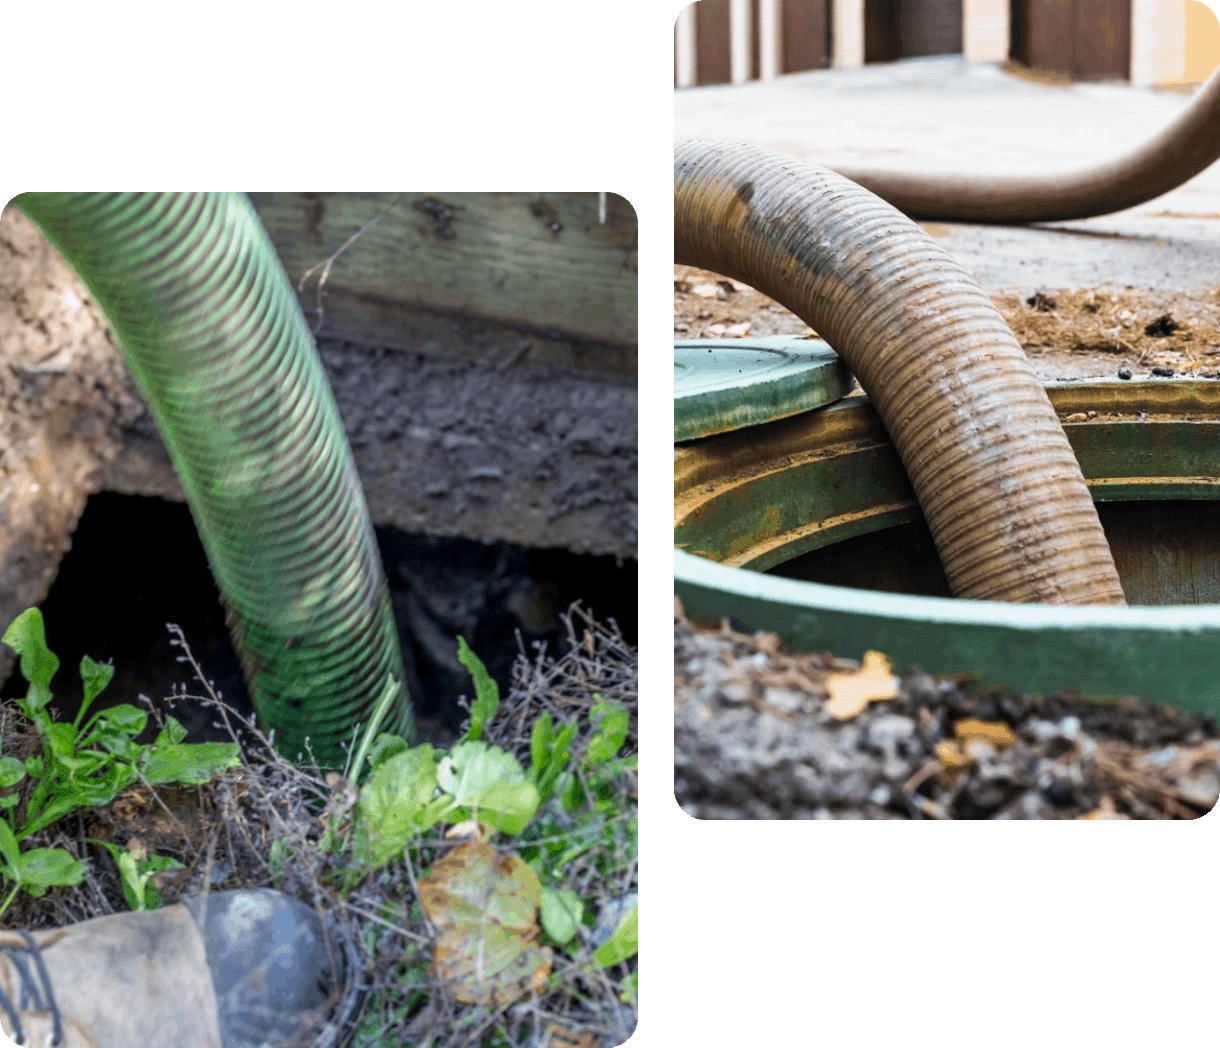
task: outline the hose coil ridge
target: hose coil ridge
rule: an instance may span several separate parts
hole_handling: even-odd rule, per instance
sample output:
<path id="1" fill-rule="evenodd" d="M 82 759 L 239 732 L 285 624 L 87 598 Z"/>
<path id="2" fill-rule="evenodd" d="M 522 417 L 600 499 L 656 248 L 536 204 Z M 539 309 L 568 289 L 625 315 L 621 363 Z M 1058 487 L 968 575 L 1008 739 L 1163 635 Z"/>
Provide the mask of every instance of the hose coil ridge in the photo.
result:
<path id="1" fill-rule="evenodd" d="M 1002 317 L 976 284 L 940 245 L 889 204 L 830 170 L 748 144 L 685 139 L 675 148 L 675 260 L 742 280 L 793 310 L 842 356 L 872 400 L 910 476 L 956 596 L 983 600 L 1072 604 L 1123 604 L 1124 599 L 1111 554 L 1082 474 L 1046 393 Z"/>
<path id="2" fill-rule="evenodd" d="M 291 285 L 258 216 L 244 194 L 24 194 L 15 201 L 71 264 L 102 308 L 175 465 L 226 609 L 226 616 L 260 720 L 276 730 L 278 748 L 291 758 L 303 750 L 306 735 L 319 762 L 342 764 L 340 742 L 371 709 L 389 676 L 403 681 L 403 662 L 371 519 L 332 391 Z M 384 729 L 410 737 L 414 726 L 405 690 Z"/>

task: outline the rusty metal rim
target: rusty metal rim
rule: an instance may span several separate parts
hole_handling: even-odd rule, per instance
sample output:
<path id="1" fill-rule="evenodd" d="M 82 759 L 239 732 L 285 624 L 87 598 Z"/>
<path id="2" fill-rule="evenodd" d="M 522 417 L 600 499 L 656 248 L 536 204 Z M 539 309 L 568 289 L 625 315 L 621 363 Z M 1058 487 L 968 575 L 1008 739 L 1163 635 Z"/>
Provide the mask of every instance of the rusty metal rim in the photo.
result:
<path id="1" fill-rule="evenodd" d="M 773 630 L 795 647 L 859 658 L 867 648 L 885 652 L 899 669 L 917 666 L 931 673 L 973 672 L 986 683 L 1034 693 L 1071 688 L 1096 696 L 1134 695 L 1220 716 L 1220 605 L 1110 607 L 1022 604 L 890 594 L 789 579 L 760 573 L 765 565 L 753 557 L 754 571 L 715 562 L 675 549 L 675 590 L 692 614 L 736 617 L 752 629 Z M 1187 381 L 1131 383 L 1100 382 L 1053 384 L 1048 389 L 1058 413 L 1096 410 L 1129 419 L 1139 414 L 1216 419 L 1220 384 Z M 1186 478 L 1106 478 L 1107 498 L 1147 497 L 1159 479 L 1174 488 L 1161 497 L 1179 497 Z M 849 403 L 820 411 L 836 436 L 864 437 Z M 862 530 L 872 530 L 918 515 L 917 507 L 896 503 L 885 507 Z M 1217 497 L 1217 479 L 1211 476 L 1185 486 L 1205 497 Z M 691 476 L 701 484 L 707 480 L 696 464 Z"/>
<path id="2" fill-rule="evenodd" d="M 850 397 L 819 411 L 789 421 L 787 426 L 757 426 L 748 437 L 689 442 L 675 456 L 675 530 L 692 537 L 686 525 L 719 505 L 729 505 L 729 515 L 740 520 L 739 499 L 748 502 L 752 485 L 847 454 L 875 452 L 888 445 L 888 438 L 866 397 Z M 1071 440 L 1098 427 L 1150 426 L 1149 437 L 1169 423 L 1199 422 L 1209 430 L 1220 426 L 1220 383 L 1197 380 L 1131 382 L 1097 381 L 1047 384 L 1047 391 L 1058 415 L 1069 418 L 1076 413 L 1097 412 L 1096 420 L 1065 424 Z M 713 553 L 692 542 L 676 542 L 679 547 L 733 567 L 763 572 L 800 554 L 870 532 L 919 519 L 921 512 L 904 480 L 903 491 L 889 489 L 874 502 L 848 506 L 830 504 L 829 515 L 798 524 L 789 523 L 762 534 L 744 522 L 732 524 L 734 547 Z M 1141 474 L 1127 461 L 1102 463 L 1107 472 L 1086 471 L 1086 483 L 1095 501 L 1112 501 L 1220 498 L 1220 464 L 1213 464 L 1206 476 Z M 877 464 L 861 467 L 881 480 Z M 896 459 L 888 471 L 902 477 Z"/>

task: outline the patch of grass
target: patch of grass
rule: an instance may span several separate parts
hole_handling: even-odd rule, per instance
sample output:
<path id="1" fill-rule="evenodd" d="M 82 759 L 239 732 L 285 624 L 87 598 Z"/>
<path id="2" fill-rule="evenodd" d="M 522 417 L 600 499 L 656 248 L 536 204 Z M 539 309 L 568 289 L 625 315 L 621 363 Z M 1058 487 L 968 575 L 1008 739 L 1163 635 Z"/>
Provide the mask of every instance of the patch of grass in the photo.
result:
<path id="1" fill-rule="evenodd" d="M 449 1048 L 553 1042 L 609 1047 L 630 1037 L 637 1002 L 636 654 L 614 627 L 599 625 L 576 605 L 565 614 L 569 651 L 559 656 L 519 657 L 506 698 L 463 640 L 458 656 L 471 672 L 476 693 L 463 737 L 446 752 L 377 731 L 400 686 L 389 679 L 343 774 L 323 773 L 311 756 L 299 767 L 280 756 L 253 723 L 242 721 L 205 680 L 179 629 L 169 627 L 207 697 L 191 697 L 217 707 L 235 742 L 187 747 L 173 717 L 147 748 L 132 744 L 149 715 L 131 706 L 110 709 L 84 724 L 60 725 L 46 709 L 57 660 L 47 649 L 36 610 L 9 627 L 32 690 L 16 709 L 6 706 L 0 774 L 13 775 L 9 824 L 0 819 L 0 850 L 15 888 L 26 887 L 9 914 L 8 927 L 53 927 L 127 908 L 150 908 L 210 889 L 273 886 L 314 906 L 356 943 L 369 1000 L 350 1044 L 358 1048 L 401 1042 Z M 470 920 L 469 899 L 421 905 L 420 883 L 436 884 L 445 858 L 480 842 L 461 874 L 483 884 L 488 862 L 537 887 L 524 911 L 516 892 L 476 901 L 483 916 Z M 518 984 L 481 982 L 487 925 L 516 935 L 506 965 L 525 964 L 528 977 Z M 87 707 L 114 672 L 83 659 Z M 478 957 L 473 970 L 437 966 L 438 948 L 444 956 Z M 516 906 L 517 922 L 502 920 L 496 900 Z M 237 717 L 249 742 L 243 753 L 229 716 Z M 28 858 L 41 851 L 57 852 L 56 865 Z M 174 782 L 192 789 L 157 790 Z"/>

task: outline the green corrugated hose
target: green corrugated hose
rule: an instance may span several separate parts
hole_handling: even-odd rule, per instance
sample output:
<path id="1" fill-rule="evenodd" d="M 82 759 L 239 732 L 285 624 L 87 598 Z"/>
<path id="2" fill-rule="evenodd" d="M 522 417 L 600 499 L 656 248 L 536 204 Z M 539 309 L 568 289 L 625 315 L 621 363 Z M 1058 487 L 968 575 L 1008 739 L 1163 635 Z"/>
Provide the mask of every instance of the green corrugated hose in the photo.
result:
<path id="1" fill-rule="evenodd" d="M 292 287 L 254 209 L 244 194 L 29 194 L 13 202 L 39 226 L 89 288 L 105 315 L 154 418 L 181 482 L 226 609 L 227 620 L 259 718 L 289 759 L 303 752 L 306 736 L 321 765 L 340 768 L 354 725 L 367 719 L 389 676 L 403 681 L 403 664 L 386 584 L 362 488 L 334 399 Z M 414 722 L 405 686 L 384 729 L 411 738 Z"/>

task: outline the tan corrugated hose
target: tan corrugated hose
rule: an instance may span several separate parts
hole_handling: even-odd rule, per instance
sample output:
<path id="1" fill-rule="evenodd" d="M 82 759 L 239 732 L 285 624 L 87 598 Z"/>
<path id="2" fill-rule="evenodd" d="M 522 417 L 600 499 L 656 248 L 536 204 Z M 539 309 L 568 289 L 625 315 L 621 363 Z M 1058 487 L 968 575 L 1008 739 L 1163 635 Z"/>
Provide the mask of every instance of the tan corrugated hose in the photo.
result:
<path id="1" fill-rule="evenodd" d="M 833 172 L 780 153 L 741 143 L 680 140 L 675 149 L 675 260 L 742 280 L 795 311 L 841 355 L 871 398 L 904 463 L 929 524 L 953 592 L 960 597 L 999 601 L 1115 605 L 1125 601 L 1107 542 L 1080 469 L 1043 387 L 998 311 L 954 259 L 915 224 L 879 198 Z"/>
<path id="2" fill-rule="evenodd" d="M 909 216 L 925 219 L 989 223 L 1026 223 L 1061 221 L 1086 218 L 1132 208 L 1182 185 L 1220 158 L 1220 69 L 1216 70 L 1197 93 L 1188 108 L 1160 134 L 1125 156 L 1074 172 L 1040 176 L 1018 175 L 1005 176 L 952 173 L 931 175 L 901 171 L 858 170 L 835 166 L 839 173 L 883 198 Z"/>

